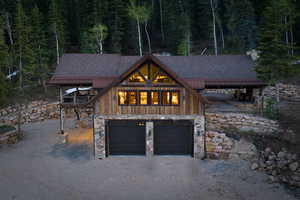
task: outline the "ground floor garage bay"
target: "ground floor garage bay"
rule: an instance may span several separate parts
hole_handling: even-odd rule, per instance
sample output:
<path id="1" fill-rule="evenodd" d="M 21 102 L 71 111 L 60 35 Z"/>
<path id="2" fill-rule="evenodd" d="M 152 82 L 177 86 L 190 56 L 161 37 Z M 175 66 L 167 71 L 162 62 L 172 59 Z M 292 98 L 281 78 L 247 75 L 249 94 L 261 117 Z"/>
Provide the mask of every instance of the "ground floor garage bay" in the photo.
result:
<path id="1" fill-rule="evenodd" d="M 128 116 L 117 115 L 119 116 L 95 116 L 94 121 L 94 131 L 95 153 L 95 158 L 106 158 L 104 157 L 119 155 L 123 156 L 134 155 L 146 156 L 173 155 L 181 155 L 192 156 L 196 158 L 200 158 L 203 150 L 204 120 L 203 116 L 191 116 L 187 115 L 181 116 L 176 115 L 162 116 L 136 116 L 134 115 Z"/>

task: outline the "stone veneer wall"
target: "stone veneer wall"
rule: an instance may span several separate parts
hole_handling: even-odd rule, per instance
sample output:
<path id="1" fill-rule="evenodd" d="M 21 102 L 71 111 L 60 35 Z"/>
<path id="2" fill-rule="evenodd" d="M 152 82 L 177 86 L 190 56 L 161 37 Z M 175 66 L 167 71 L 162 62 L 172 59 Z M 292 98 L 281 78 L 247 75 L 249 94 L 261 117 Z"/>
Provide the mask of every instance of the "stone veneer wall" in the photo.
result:
<path id="1" fill-rule="evenodd" d="M 105 144 L 105 121 L 108 120 L 147 120 L 146 125 L 146 132 L 145 130 L 146 138 L 146 156 L 151 157 L 153 154 L 153 142 L 154 126 L 152 120 L 194 120 L 194 158 L 200 158 L 204 155 L 204 151 L 203 144 L 204 144 L 203 139 L 205 128 L 204 116 L 192 115 L 111 115 L 107 116 L 99 115 L 94 116 L 94 130 L 95 152 L 95 158 L 103 159 L 106 155 Z"/>

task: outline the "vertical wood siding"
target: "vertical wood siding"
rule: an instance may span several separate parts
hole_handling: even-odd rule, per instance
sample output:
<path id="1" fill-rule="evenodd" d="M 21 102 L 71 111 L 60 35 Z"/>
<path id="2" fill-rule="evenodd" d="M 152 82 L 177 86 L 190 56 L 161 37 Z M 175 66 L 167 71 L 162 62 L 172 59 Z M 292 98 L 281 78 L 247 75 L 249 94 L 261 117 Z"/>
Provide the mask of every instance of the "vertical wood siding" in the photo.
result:
<path id="1" fill-rule="evenodd" d="M 113 87 L 112 89 L 98 99 L 96 105 L 96 110 L 97 114 L 105 115 L 124 114 L 159 114 L 166 115 L 170 114 L 185 115 L 202 114 L 202 107 L 198 97 L 194 95 L 190 94 L 190 92 L 184 88 L 180 87 L 162 87 L 158 88 L 142 87 Z M 122 106 L 118 105 L 118 97 L 117 92 L 120 90 L 158 90 L 162 91 L 167 90 L 180 90 L 180 105 L 176 106 Z"/>

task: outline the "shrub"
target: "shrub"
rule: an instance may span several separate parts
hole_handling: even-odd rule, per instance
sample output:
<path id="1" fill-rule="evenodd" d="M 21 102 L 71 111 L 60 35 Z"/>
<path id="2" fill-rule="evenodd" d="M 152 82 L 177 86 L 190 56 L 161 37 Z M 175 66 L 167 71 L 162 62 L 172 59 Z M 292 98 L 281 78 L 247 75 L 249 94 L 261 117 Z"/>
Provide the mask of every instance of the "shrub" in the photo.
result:
<path id="1" fill-rule="evenodd" d="M 264 111 L 264 115 L 268 118 L 274 120 L 278 120 L 279 118 L 279 113 L 278 102 L 276 100 L 272 99 L 267 99 L 265 104 Z"/>

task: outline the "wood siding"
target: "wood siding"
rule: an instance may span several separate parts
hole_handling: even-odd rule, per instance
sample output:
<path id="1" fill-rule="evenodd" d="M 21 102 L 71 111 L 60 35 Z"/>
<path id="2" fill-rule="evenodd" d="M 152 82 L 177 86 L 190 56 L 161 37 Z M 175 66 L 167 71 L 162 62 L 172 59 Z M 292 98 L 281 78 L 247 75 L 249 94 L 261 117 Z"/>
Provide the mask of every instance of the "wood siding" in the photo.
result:
<path id="1" fill-rule="evenodd" d="M 96 114 L 106 115 L 125 114 L 156 114 L 167 115 L 172 114 L 181 115 L 185 115 L 202 114 L 202 103 L 201 105 L 199 99 L 197 96 L 190 94 L 189 91 L 182 87 L 162 87 L 158 88 L 148 87 L 113 87 L 112 89 L 98 99 L 96 103 Z M 180 90 L 180 105 L 176 106 L 126 106 L 118 104 L 118 97 L 117 92 L 120 90 L 158 90 L 162 91 L 167 90 Z"/>

